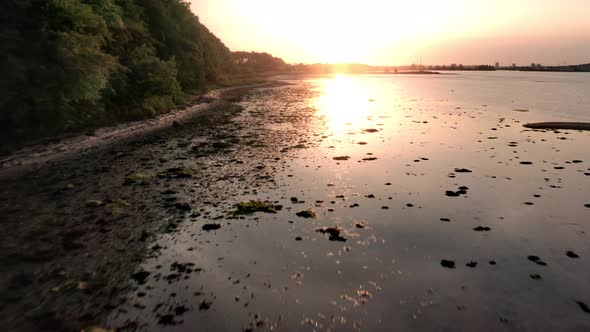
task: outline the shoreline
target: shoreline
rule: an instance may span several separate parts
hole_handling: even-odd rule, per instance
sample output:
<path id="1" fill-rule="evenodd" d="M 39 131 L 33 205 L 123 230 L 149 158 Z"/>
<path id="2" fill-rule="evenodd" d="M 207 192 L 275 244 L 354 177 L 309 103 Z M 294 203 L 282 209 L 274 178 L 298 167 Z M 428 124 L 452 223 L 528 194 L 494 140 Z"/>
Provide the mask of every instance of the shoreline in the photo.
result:
<path id="1" fill-rule="evenodd" d="M 194 191 L 179 184 L 188 179 L 199 179 L 199 187 L 211 188 L 224 178 L 208 173 L 207 167 L 193 167 L 181 174 L 186 158 L 178 158 L 177 150 L 183 150 L 201 164 L 225 149 L 225 145 L 215 144 L 221 129 L 227 132 L 233 130 L 230 121 L 243 111 L 238 102 L 255 88 L 282 86 L 286 83 L 270 81 L 260 84 L 238 86 L 211 91 L 205 96 L 214 100 L 169 113 L 156 119 L 102 129 L 95 139 L 82 136 L 47 145 L 31 147 L 44 150 L 30 155 L 21 150 L 23 163 L 0 170 L 1 194 L 0 215 L 4 216 L 4 227 L 0 234 L 1 241 L 0 260 L 4 268 L 0 281 L 0 295 L 4 300 L 0 321 L 9 331 L 92 331 L 136 289 L 132 282 L 137 277 L 133 273 L 141 262 L 159 252 L 156 239 L 175 232 L 197 209 L 195 202 L 210 200 L 209 191 Z M 196 149 L 183 149 L 187 137 L 196 133 L 208 138 Z M 64 149 L 51 150 L 59 145 Z"/>
<path id="2" fill-rule="evenodd" d="M 98 129 L 91 135 L 78 134 L 72 137 L 57 136 L 45 138 L 41 143 L 33 143 L 17 149 L 5 155 L 0 156 L 0 180 L 7 177 L 20 175 L 37 169 L 51 162 L 61 160 L 82 153 L 99 150 L 118 143 L 127 143 L 136 141 L 157 133 L 191 121 L 198 114 L 206 111 L 228 106 L 236 95 L 246 90 L 284 85 L 285 83 L 273 80 L 269 80 L 263 83 L 250 84 L 214 89 L 197 98 L 195 103 L 179 107 L 157 117 L 140 121 L 128 122 L 113 126 Z"/>

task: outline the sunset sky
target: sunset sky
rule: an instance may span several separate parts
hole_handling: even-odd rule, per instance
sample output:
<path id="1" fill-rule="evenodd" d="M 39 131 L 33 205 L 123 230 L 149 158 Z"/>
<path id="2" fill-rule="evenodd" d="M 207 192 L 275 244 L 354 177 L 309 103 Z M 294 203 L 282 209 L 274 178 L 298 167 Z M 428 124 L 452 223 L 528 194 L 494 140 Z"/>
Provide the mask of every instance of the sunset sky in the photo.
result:
<path id="1" fill-rule="evenodd" d="M 520 64 L 541 63 L 546 65 L 584 63 L 590 63 L 590 0 L 403 0 L 296 0 L 192 0 L 192 9 L 206 26 L 222 39 L 231 50 L 265 51 L 280 57 L 291 63 L 352 62 L 380 65 L 400 65 L 413 63 L 438 64 L 460 63 L 465 64 L 492 64 L 497 61 L 504 65 L 515 63 Z"/>

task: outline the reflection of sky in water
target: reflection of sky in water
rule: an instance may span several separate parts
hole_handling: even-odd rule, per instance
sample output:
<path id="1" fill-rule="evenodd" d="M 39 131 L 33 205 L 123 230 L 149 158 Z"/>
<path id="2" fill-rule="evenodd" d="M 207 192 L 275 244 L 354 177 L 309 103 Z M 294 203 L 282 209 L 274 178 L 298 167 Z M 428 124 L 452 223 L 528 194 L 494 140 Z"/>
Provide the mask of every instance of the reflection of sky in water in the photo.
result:
<path id="1" fill-rule="evenodd" d="M 553 111 L 555 94 L 536 94 L 524 89 L 519 100 L 511 89 L 520 84 L 519 78 L 499 83 L 482 82 L 482 90 L 471 95 L 460 89 L 472 89 L 480 74 L 463 77 L 367 77 L 341 76 L 306 81 L 319 95 L 303 102 L 313 106 L 307 132 L 301 131 L 299 139 L 314 143 L 303 149 L 290 151 L 289 168 L 275 175 L 279 189 L 260 188 L 259 194 L 235 197 L 236 202 L 252 199 L 278 201 L 286 207 L 276 215 L 264 214 L 233 222 L 214 233 L 198 233 L 199 222 L 172 238 L 160 258 L 144 263 L 147 269 L 174 261 L 191 261 L 206 269 L 199 276 L 163 287 L 145 303 L 185 301 L 197 306 L 202 297 L 190 295 L 199 288 L 213 302 L 212 311 L 192 311 L 183 317 L 185 323 L 172 329 L 191 331 L 196 327 L 235 331 L 259 312 L 276 331 L 317 330 L 347 331 L 366 330 L 554 330 L 590 327 L 586 315 L 576 306 L 575 299 L 588 301 L 590 266 L 587 259 L 574 261 L 564 256 L 565 250 L 574 250 L 583 257 L 590 257 L 585 224 L 590 212 L 583 207 L 589 196 L 590 157 L 585 155 L 590 138 L 588 133 L 547 133 L 523 131 L 520 126 L 523 122 L 560 118 Z M 331 242 L 315 230 L 324 226 L 339 226 L 348 242 Z M 275 112 L 282 105 L 262 97 L 245 108 Z M 320 215 L 315 221 L 295 217 L 295 212 L 310 208 Z M 445 197 L 445 192 L 462 186 L 470 187 L 462 197 Z M 588 116 L 574 111 L 579 99 L 565 105 L 567 117 Z M 536 254 L 549 263 L 547 267 L 536 266 L 525 258 Z M 454 259 L 457 269 L 442 269 L 440 259 Z M 575 89 L 577 83 L 552 86 L 552 91 Z M 527 113 L 513 112 L 513 108 L 539 107 Z M 491 226 L 491 232 L 474 232 L 476 226 Z M 350 156 L 349 161 L 334 161 L 333 156 Z M 473 173 L 456 173 L 454 168 L 469 168 Z M 542 274 L 542 282 L 530 279 L 532 273 Z M 297 197 L 306 203 L 291 204 L 289 197 Z M 470 260 L 479 263 L 475 269 L 464 266 Z M 533 161 L 533 166 L 519 165 L 522 160 Z M 361 221 L 366 223 L 364 230 L 354 226 Z M 173 289 L 177 295 L 172 301 L 168 295 Z M 582 159 L 585 163 L 573 164 L 574 159 Z M 363 129 L 380 129 L 373 134 Z"/>

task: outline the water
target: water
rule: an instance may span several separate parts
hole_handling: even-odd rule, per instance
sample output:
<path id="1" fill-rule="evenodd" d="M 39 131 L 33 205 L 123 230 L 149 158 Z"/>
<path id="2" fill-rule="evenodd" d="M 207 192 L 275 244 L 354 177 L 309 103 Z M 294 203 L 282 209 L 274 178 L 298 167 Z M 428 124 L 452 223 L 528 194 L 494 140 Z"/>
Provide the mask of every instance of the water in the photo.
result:
<path id="1" fill-rule="evenodd" d="M 464 72 L 433 76 L 343 76 L 286 78 L 293 85 L 255 91 L 242 104 L 246 110 L 234 120 L 236 137 L 257 141 L 210 158 L 229 174 L 215 188 L 201 188 L 189 181 L 184 185 L 222 199 L 208 204 L 198 201 L 199 215 L 188 216 L 179 231 L 161 236 L 156 243 L 162 247 L 139 268 L 152 273 L 144 285 L 136 285 L 125 306 L 111 314 L 109 326 L 138 326 L 145 330 L 202 331 L 275 330 L 280 331 L 455 331 L 459 330 L 540 331 L 590 330 L 590 317 L 577 302 L 590 303 L 590 247 L 587 236 L 590 207 L 590 177 L 589 132 L 570 131 L 531 131 L 521 127 L 525 122 L 590 121 L 590 74 L 487 72 Z M 251 200 L 267 201 L 285 206 L 276 214 L 257 213 L 240 220 L 229 218 L 234 204 Z M 260 174 L 255 181 L 232 178 L 231 161 L 237 158 L 247 162 L 240 167 L 251 175 Z M 346 242 L 332 241 L 316 230 L 322 227 L 339 227 Z M 310 208 L 319 215 L 316 219 L 299 218 L 296 213 Z M 203 223 L 220 223 L 219 231 L 202 232 Z M 173 262 L 189 263 L 190 273 L 172 266 Z M 455 261 L 455 269 L 443 268 L 442 259 Z M 457 197 L 446 196 L 447 191 L 457 192 L 463 186 L 468 188 Z M 530 255 L 538 256 L 545 266 L 529 260 Z M 566 251 L 574 251 L 580 258 L 566 257 Z M 476 231 L 477 226 L 489 227 L 489 231 Z M 349 160 L 332 159 L 347 156 Z"/>

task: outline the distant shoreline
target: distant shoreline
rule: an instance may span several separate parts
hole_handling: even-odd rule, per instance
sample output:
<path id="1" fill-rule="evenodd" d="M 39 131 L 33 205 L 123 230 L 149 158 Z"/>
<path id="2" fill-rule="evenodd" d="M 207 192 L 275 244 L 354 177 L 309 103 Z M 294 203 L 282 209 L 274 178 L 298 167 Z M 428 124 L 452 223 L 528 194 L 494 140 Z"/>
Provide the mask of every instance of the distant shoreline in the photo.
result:
<path id="1" fill-rule="evenodd" d="M 393 75 L 440 75 L 444 73 L 442 73 L 437 71 L 433 71 L 423 70 L 422 71 L 418 70 L 413 70 L 415 71 L 404 71 L 390 72 L 392 71 L 384 72 L 369 72 L 366 74 L 374 74 Z"/>

